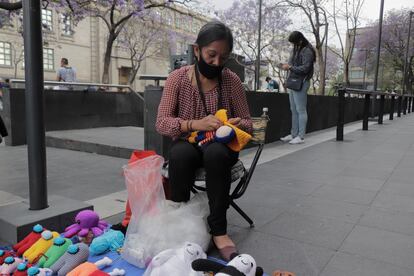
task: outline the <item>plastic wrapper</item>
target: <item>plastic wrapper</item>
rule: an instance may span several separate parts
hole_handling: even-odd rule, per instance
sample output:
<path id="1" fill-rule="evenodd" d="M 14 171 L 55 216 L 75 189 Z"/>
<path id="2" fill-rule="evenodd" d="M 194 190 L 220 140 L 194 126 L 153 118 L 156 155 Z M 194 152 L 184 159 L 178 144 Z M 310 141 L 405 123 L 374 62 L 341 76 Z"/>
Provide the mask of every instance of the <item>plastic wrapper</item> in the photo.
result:
<path id="1" fill-rule="evenodd" d="M 131 205 L 132 215 L 128 228 L 124 245 L 122 252 L 122 257 L 130 263 L 141 268 L 146 267 L 153 257 L 162 251 L 167 249 L 176 248 L 181 245 L 186 241 L 198 244 L 206 251 L 211 237 L 208 231 L 205 217 L 208 215 L 208 201 L 205 193 L 196 194 L 189 202 L 178 204 L 165 200 L 164 192 L 162 183 L 161 168 L 164 161 L 162 157 L 155 155 L 137 161 L 127 165 L 124 168 L 124 172 L 128 194 L 128 199 Z"/>

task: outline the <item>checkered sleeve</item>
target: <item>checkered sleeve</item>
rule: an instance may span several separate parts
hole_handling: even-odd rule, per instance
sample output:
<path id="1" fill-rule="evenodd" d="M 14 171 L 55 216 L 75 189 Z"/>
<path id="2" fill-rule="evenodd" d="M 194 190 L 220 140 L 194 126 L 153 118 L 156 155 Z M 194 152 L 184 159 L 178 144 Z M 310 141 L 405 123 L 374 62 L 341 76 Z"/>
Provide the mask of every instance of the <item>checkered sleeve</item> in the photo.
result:
<path id="1" fill-rule="evenodd" d="M 245 92 L 241 82 L 238 76 L 235 73 L 231 72 L 230 73 L 232 85 L 231 101 L 233 107 L 234 117 L 240 117 L 241 121 L 239 125 L 240 128 L 249 133 L 252 133 L 252 123 L 248 106 Z"/>
<path id="2" fill-rule="evenodd" d="M 178 117 L 177 116 L 178 112 L 179 96 L 179 92 L 182 76 L 183 78 L 183 70 L 176 70 L 171 73 L 167 79 L 165 83 L 164 89 L 158 109 L 156 124 L 156 130 L 162 135 L 172 137 L 176 137 L 180 136 L 181 132 L 181 122 L 184 120 Z"/>

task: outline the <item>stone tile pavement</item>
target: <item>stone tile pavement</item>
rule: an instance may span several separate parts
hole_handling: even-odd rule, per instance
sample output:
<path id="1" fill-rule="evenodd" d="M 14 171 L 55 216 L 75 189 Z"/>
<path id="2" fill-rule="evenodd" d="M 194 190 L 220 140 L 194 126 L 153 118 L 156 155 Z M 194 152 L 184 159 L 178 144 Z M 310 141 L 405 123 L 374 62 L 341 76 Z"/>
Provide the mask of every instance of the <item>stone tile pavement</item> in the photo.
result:
<path id="1" fill-rule="evenodd" d="M 229 209 L 229 233 L 236 241 L 241 252 L 252 254 L 268 274 L 275 269 L 290 270 L 299 276 L 306 275 L 336 276 L 355 275 L 367 276 L 414 275 L 414 167 L 414 116 L 410 114 L 381 125 L 370 123 L 370 131 L 360 131 L 360 123 L 347 126 L 344 143 L 333 141 L 334 131 L 330 130 L 308 135 L 305 145 L 293 146 L 277 142 L 266 146 L 260 163 L 257 167 L 245 196 L 238 200 L 239 205 L 254 219 L 256 227 L 252 229 L 233 209 Z M 59 149 L 48 148 L 48 186 L 50 194 L 56 194 L 93 203 L 104 216 L 112 216 L 113 221 L 119 219 L 126 197 L 121 168 L 127 160 L 117 158 Z M 0 147 L 0 205 L 28 197 L 26 147 Z M 249 164 L 252 150 L 246 150 L 242 158 Z"/>

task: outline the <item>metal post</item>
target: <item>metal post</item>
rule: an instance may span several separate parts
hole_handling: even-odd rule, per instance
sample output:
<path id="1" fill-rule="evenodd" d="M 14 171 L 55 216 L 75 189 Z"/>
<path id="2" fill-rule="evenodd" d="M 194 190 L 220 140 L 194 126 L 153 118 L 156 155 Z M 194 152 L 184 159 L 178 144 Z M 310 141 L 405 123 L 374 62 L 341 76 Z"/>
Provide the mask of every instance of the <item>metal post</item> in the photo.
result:
<path id="1" fill-rule="evenodd" d="M 363 117 L 363 130 L 368 130 L 368 120 L 370 108 L 370 94 L 366 93 L 368 94 L 365 94 L 364 108 Z"/>
<path id="2" fill-rule="evenodd" d="M 41 15 L 41 1 L 37 0 L 26 0 L 21 2 L 23 3 L 23 11 L 25 70 L 25 75 L 26 81 L 25 88 L 26 110 L 26 124 L 29 174 L 29 197 L 31 210 L 40 210 L 48 207 L 47 198 L 46 156 L 45 141 L 44 108 L 43 79 L 43 57 L 42 38 Z"/>
<path id="3" fill-rule="evenodd" d="M 380 12 L 379 21 L 378 42 L 377 40 L 377 54 L 375 71 L 374 86 L 373 90 L 375 91 L 377 90 L 378 76 L 379 67 L 380 57 L 381 44 L 382 30 L 383 13 L 384 9 L 384 0 L 381 0 Z"/>
<path id="4" fill-rule="evenodd" d="M 383 124 L 383 119 L 384 107 L 385 99 L 385 95 L 380 95 L 380 104 L 378 118 L 378 124 Z"/>
<path id="5" fill-rule="evenodd" d="M 339 141 L 343 141 L 344 122 L 345 104 L 345 90 L 340 89 L 339 91 L 338 89 L 338 114 L 337 129 L 336 140 Z"/>
<path id="6" fill-rule="evenodd" d="M 403 95 L 408 89 L 407 85 L 408 65 L 408 59 L 410 42 L 411 30 L 412 17 L 414 13 L 413 11 L 410 11 L 409 16 L 409 25 L 407 39 L 406 50 L 404 63 L 403 82 Z"/>
<path id="7" fill-rule="evenodd" d="M 412 112 L 414 112 L 414 99 L 413 97 L 412 106 Z"/>
<path id="8" fill-rule="evenodd" d="M 410 95 L 408 98 L 408 103 L 407 112 L 410 113 L 411 113 L 411 109 L 412 99 Z"/>
<path id="9" fill-rule="evenodd" d="M 262 0 L 259 0 L 259 9 L 258 28 L 258 44 L 257 42 L 258 47 L 257 51 L 257 55 L 256 62 L 257 60 L 256 69 L 256 91 L 259 90 L 260 72 L 260 65 L 261 61 L 260 58 L 261 48 L 260 50 L 261 44 L 261 30 L 262 12 Z"/>
<path id="10" fill-rule="evenodd" d="M 389 116 L 389 120 L 393 120 L 393 118 L 395 107 L 395 97 L 393 94 L 391 97 L 390 111 Z"/>

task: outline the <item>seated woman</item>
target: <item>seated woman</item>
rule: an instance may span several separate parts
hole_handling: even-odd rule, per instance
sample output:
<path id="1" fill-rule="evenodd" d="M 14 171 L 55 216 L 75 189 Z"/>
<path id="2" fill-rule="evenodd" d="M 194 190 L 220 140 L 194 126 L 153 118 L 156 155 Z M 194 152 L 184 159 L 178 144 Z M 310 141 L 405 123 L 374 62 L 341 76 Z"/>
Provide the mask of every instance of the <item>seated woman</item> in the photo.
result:
<path id="1" fill-rule="evenodd" d="M 209 202 L 210 213 L 207 219 L 214 242 L 222 257 L 228 261 L 237 254 L 235 244 L 227 234 L 227 224 L 226 213 L 229 206 L 229 195 L 231 183 L 231 169 L 238 159 L 238 153 L 231 150 L 225 144 L 213 142 L 202 148 L 188 142 L 185 138 L 193 131 L 212 131 L 222 126 L 222 122 L 213 115 L 218 110 L 223 108 L 227 110 L 228 122 L 251 134 L 252 124 L 246 98 L 241 82 L 237 75 L 223 66 L 228 59 L 233 49 L 233 37 L 230 29 L 221 22 L 214 21 L 208 23 L 201 28 L 194 46 L 195 64 L 183 67 L 172 72 L 166 81 L 157 116 L 156 129 L 160 134 L 172 137 L 173 141 L 169 154 L 169 180 L 171 191 L 171 200 L 175 202 L 184 202 L 189 200 L 191 188 L 194 183 L 196 169 L 204 166 L 206 173 L 206 185 Z"/>

